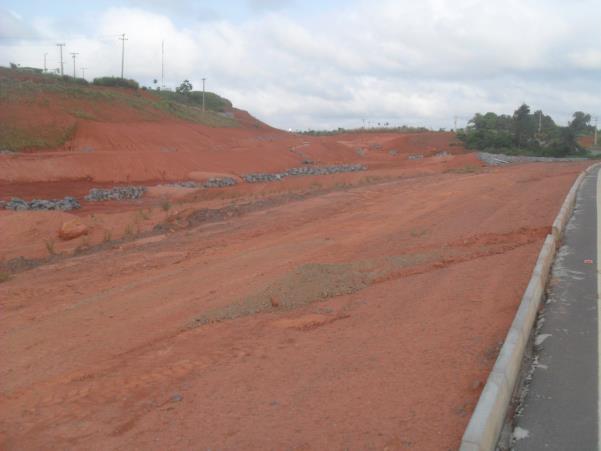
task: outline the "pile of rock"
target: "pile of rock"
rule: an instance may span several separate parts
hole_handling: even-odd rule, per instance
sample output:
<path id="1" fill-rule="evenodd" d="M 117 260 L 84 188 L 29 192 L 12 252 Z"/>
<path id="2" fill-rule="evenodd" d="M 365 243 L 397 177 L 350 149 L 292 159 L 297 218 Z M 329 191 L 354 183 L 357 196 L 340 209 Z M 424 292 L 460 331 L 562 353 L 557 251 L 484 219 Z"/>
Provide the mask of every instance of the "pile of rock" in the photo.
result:
<path id="1" fill-rule="evenodd" d="M 588 158 L 572 157 L 561 158 L 555 157 L 546 157 L 524 156 L 513 156 L 502 154 L 493 154 L 485 152 L 479 152 L 478 157 L 484 162 L 489 165 L 500 165 L 516 163 L 545 162 L 557 162 L 580 161 L 586 161 Z"/>
<path id="2" fill-rule="evenodd" d="M 285 173 L 251 173 L 242 176 L 244 180 L 248 183 L 255 183 L 268 182 L 279 181 L 286 177 Z"/>
<path id="3" fill-rule="evenodd" d="M 58 210 L 67 211 L 81 208 L 80 207 L 80 203 L 74 198 L 67 195 L 64 199 L 46 200 L 35 199 L 31 201 L 26 201 L 22 199 L 14 197 L 8 202 L 0 202 L 0 208 L 4 208 L 8 210 L 18 211 L 35 210 Z"/>
<path id="4" fill-rule="evenodd" d="M 211 178 L 207 181 L 202 184 L 202 188 L 221 188 L 233 186 L 237 184 L 236 179 L 229 177 L 224 177 L 220 178 Z"/>
<path id="5" fill-rule="evenodd" d="M 421 154 L 416 154 L 414 155 L 409 155 L 408 158 L 410 160 L 421 160 L 425 157 Z"/>
<path id="6" fill-rule="evenodd" d="M 204 182 L 188 181 L 184 181 L 172 183 L 167 185 L 172 187 L 195 188 L 195 189 L 202 188 L 223 188 L 233 186 L 238 183 L 235 178 L 227 177 L 220 178 L 210 178 Z"/>
<path id="7" fill-rule="evenodd" d="M 244 175 L 243 178 L 247 183 L 254 183 L 279 181 L 289 176 L 325 175 L 339 173 L 364 171 L 368 168 L 364 165 L 360 164 L 348 164 L 346 165 L 337 165 L 321 167 L 306 166 L 304 167 L 291 168 L 286 171 L 278 173 L 252 173 Z"/>
<path id="8" fill-rule="evenodd" d="M 108 189 L 94 188 L 90 189 L 89 194 L 85 196 L 85 200 L 90 201 L 126 200 L 137 199 L 142 197 L 146 191 L 146 187 L 142 186 L 124 186 L 122 187 L 116 187 Z"/>

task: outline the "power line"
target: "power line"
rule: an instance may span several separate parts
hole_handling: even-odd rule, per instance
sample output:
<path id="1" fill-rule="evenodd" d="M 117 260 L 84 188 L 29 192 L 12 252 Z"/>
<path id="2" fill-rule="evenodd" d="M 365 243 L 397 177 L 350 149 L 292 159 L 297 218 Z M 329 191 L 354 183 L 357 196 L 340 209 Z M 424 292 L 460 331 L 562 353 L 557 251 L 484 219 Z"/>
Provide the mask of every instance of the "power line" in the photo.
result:
<path id="1" fill-rule="evenodd" d="M 124 77 L 124 49 L 125 41 L 128 40 L 125 33 L 124 33 L 117 39 L 122 40 L 122 53 L 121 72 L 121 79 L 125 78 Z"/>
<path id="2" fill-rule="evenodd" d="M 202 110 L 204 113 L 205 109 L 205 84 L 206 78 L 202 78 L 203 86 L 202 103 Z"/>
<path id="3" fill-rule="evenodd" d="M 64 74 L 63 51 L 62 53 L 63 47 L 67 44 L 63 43 L 57 43 L 56 45 L 59 47 L 60 51 L 60 75 L 63 76 Z"/>
<path id="4" fill-rule="evenodd" d="M 80 53 L 76 52 L 71 52 L 70 54 L 72 55 L 73 61 L 73 78 L 76 78 L 76 56 Z"/>
<path id="5" fill-rule="evenodd" d="M 164 81 L 164 40 L 162 40 L 161 49 L 162 52 L 161 59 L 162 66 L 161 71 L 161 89 L 163 89 L 165 88 Z"/>

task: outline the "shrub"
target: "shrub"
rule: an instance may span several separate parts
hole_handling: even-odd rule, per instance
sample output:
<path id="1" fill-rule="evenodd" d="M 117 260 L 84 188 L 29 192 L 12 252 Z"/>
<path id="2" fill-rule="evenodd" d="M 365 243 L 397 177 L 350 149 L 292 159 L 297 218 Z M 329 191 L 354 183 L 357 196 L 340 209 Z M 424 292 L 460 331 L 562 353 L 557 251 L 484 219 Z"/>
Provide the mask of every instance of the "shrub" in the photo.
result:
<path id="1" fill-rule="evenodd" d="M 64 75 L 61 77 L 60 75 L 59 77 L 61 80 L 66 82 L 81 85 L 87 85 L 89 84 L 87 80 L 82 78 L 69 76 L 70 75 Z"/>
<path id="2" fill-rule="evenodd" d="M 121 87 L 138 90 L 139 89 L 139 85 L 137 81 L 130 79 L 124 79 L 117 77 L 101 77 L 93 79 L 93 85 L 116 87 Z"/>

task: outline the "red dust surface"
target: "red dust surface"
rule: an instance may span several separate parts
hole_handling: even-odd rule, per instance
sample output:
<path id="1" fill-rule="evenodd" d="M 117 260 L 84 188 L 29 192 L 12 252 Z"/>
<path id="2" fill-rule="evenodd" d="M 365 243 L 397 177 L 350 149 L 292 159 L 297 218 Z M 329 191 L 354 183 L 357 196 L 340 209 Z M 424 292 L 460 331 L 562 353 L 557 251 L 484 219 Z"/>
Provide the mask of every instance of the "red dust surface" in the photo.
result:
<path id="1" fill-rule="evenodd" d="M 172 214 L 184 223 L 160 233 L 88 255 L 61 259 L 15 275 L 0 285 L 2 346 L 0 431 L 3 449 L 78 448 L 99 449 L 455 449 L 514 314 L 539 249 L 567 190 L 583 166 L 575 164 L 533 164 L 504 168 L 430 173 L 354 185 L 319 193 L 194 225 L 192 219 L 199 206 L 226 204 L 224 199 L 191 201 L 189 208 Z M 260 201 L 249 193 L 244 202 Z M 17 213 L 33 218 L 42 213 Z"/>
<path id="2" fill-rule="evenodd" d="M 51 121 L 76 120 L 74 136 L 58 149 L 0 155 L 0 198 L 49 199 L 72 195 L 80 199 L 83 208 L 72 212 L 0 210 L 0 380 L 0 449 L 42 449 L 389 449 L 437 450 L 456 449 L 521 298 L 542 243 L 564 197 L 585 163 L 540 163 L 497 168 L 485 168 L 473 153 L 467 155 L 452 133 L 351 133 L 329 136 L 303 136 L 276 130 L 235 109 L 239 128 L 215 128 L 162 116 L 145 117 L 133 107 L 73 103 L 68 107 L 93 109 L 99 121 L 63 115 L 66 104 L 49 102 L 46 108 L 0 110 L 0 120 L 9 116 L 16 123 L 28 112 L 34 125 Z M 289 177 L 280 182 L 237 185 L 219 189 L 196 189 L 156 186 L 172 181 L 203 180 L 214 175 L 239 177 L 250 172 L 274 172 L 308 164 L 363 163 L 368 170 L 324 176 Z M 90 188 L 131 184 L 148 185 L 147 195 L 135 201 L 87 202 L 82 199 Z M 77 218 L 89 233 L 65 242 L 56 235 L 62 224 Z"/>

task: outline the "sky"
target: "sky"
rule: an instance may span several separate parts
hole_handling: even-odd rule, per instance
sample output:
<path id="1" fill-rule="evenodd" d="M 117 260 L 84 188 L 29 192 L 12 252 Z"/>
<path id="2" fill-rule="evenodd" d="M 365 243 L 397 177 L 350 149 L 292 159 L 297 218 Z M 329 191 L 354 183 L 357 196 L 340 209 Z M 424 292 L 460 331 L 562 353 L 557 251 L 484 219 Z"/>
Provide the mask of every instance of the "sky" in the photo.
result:
<path id="1" fill-rule="evenodd" d="M 125 76 L 148 86 L 161 79 L 161 42 L 165 50 L 165 86 L 174 88 L 187 78 L 199 90 L 205 77 L 208 89 L 230 99 L 236 106 L 279 128 L 297 130 L 368 126 L 383 123 L 443 128 L 462 127 L 477 112 L 511 113 L 523 102 L 565 124 L 575 110 L 587 111 L 594 117 L 601 114 L 601 0 L 345 0 L 234 0 L 222 1 L 160 0 L 84 1 L 0 0 L 0 66 L 13 62 L 24 66 L 43 67 L 45 53 L 48 69 L 59 68 L 59 51 L 56 42 L 64 42 L 65 73 L 73 74 L 72 52 L 78 52 L 75 60 L 77 76 L 92 77 L 121 74 L 121 42 L 117 37 L 125 32 Z"/>

